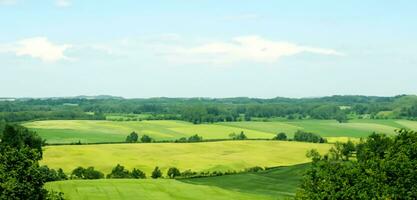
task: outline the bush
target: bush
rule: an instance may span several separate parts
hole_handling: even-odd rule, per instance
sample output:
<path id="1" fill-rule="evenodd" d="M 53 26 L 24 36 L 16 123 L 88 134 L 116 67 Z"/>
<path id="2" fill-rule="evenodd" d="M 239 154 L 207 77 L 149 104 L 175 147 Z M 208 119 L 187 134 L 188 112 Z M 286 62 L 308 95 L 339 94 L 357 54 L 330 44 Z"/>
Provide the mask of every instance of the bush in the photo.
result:
<path id="1" fill-rule="evenodd" d="M 160 169 L 158 168 L 160 167 L 155 167 L 155 168 L 152 173 L 151 177 L 154 179 L 156 179 L 162 177 L 162 173 Z"/>
<path id="2" fill-rule="evenodd" d="M 240 134 L 237 134 L 233 133 L 228 136 L 230 137 L 234 140 L 243 140 L 247 139 L 247 137 L 244 133 L 242 130 Z"/>
<path id="3" fill-rule="evenodd" d="M 188 142 L 199 142 L 203 141 L 203 138 L 200 136 L 196 134 L 192 136 L 191 136 L 188 138 Z"/>
<path id="4" fill-rule="evenodd" d="M 128 136 L 127 136 L 125 141 L 128 143 L 136 143 L 138 140 L 138 134 L 135 132 L 130 133 Z"/>
<path id="5" fill-rule="evenodd" d="M 151 137 L 147 135 L 143 135 L 140 140 L 141 140 L 142 143 L 151 143 L 152 142 L 152 138 Z"/>
<path id="6" fill-rule="evenodd" d="M 174 178 L 181 175 L 180 171 L 178 171 L 180 170 L 174 167 L 172 167 L 168 169 L 167 174 L 169 178 Z"/>
<path id="7" fill-rule="evenodd" d="M 99 171 L 94 169 L 94 167 L 82 168 L 84 167 L 77 167 L 77 168 L 73 170 L 71 174 L 71 178 L 76 179 L 99 179 L 104 178 L 104 174 L 103 173 Z"/>
<path id="8" fill-rule="evenodd" d="M 137 179 L 144 179 L 146 178 L 146 174 L 142 171 L 138 169 L 136 169 L 134 168 L 131 173 L 131 177 Z"/>
<path id="9" fill-rule="evenodd" d="M 318 135 L 314 134 L 315 133 L 306 132 L 299 130 L 294 134 L 294 141 L 300 141 L 316 143 L 326 143 L 327 141 L 327 140 Z"/>
<path id="10" fill-rule="evenodd" d="M 283 141 L 287 140 L 287 135 L 285 133 L 281 132 L 277 134 L 273 139 L 275 140 L 279 140 Z"/>
<path id="11" fill-rule="evenodd" d="M 67 178 L 67 176 L 60 167 L 57 171 L 53 169 L 51 169 L 47 166 L 42 166 L 40 167 L 39 168 L 40 172 L 44 177 L 44 181 L 47 182 L 53 181 L 66 180 Z"/>
<path id="12" fill-rule="evenodd" d="M 107 175 L 106 178 L 131 178 L 131 175 L 129 171 L 124 168 L 124 166 L 122 166 L 119 164 L 117 164 L 116 167 L 113 168 L 110 174 Z"/>

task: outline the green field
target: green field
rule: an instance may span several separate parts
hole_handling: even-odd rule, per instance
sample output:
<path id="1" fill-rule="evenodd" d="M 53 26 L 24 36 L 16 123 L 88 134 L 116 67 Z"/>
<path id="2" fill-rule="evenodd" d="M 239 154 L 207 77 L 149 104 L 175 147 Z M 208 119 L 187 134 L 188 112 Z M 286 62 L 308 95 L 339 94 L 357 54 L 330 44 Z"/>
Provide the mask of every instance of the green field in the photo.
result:
<path id="1" fill-rule="evenodd" d="M 300 182 L 303 173 L 308 165 L 297 165 L 289 167 L 282 167 L 255 173 L 247 173 L 214 177 L 173 180 L 169 179 L 160 179 L 154 180 L 150 179 L 144 180 L 134 180 L 130 179 L 124 180 L 119 179 L 95 180 L 76 180 L 52 182 L 47 183 L 45 187 L 49 190 L 59 191 L 64 192 L 66 198 L 71 199 L 110 199 L 114 200 L 123 199 L 159 199 L 163 200 L 172 199 L 191 199 L 195 200 L 204 199 L 222 200 L 233 199 L 280 199 L 294 196 L 296 189 Z"/>
<path id="2" fill-rule="evenodd" d="M 325 152 L 330 148 L 331 144 L 320 144 L 296 142 L 272 141 L 224 141 L 222 142 L 186 143 L 161 143 L 139 144 L 117 144 L 95 145 L 73 145 L 51 146 L 45 147 L 43 159 L 41 164 L 45 164 L 52 168 L 61 168 L 68 173 L 75 168 L 79 166 L 87 167 L 92 166 L 106 173 L 110 172 L 112 168 L 118 164 L 125 165 L 128 169 L 137 168 L 143 170 L 149 175 L 155 166 L 159 166 L 165 174 L 168 167 L 176 167 L 182 170 L 190 169 L 194 171 L 210 171 L 219 170 L 223 171 L 232 170 L 241 170 L 250 167 L 259 166 L 263 167 L 268 166 L 286 166 L 308 162 L 310 160 L 304 156 L 309 149 L 316 149 L 321 152 Z"/>
<path id="3" fill-rule="evenodd" d="M 352 120 L 347 123 L 339 123 L 333 120 L 289 120 L 266 122 L 227 122 L 211 124 L 204 124 L 196 125 L 187 122 L 162 120 L 154 121 L 131 121 L 127 122 L 111 121 L 75 120 L 57 120 L 28 122 L 23 125 L 35 131 L 49 143 L 68 143 L 80 141 L 84 143 L 105 142 L 122 142 L 130 132 L 135 131 L 141 134 L 146 134 L 157 140 L 172 140 L 197 134 L 201 136 L 205 139 L 224 139 L 229 138 L 229 134 L 244 131 L 249 138 L 265 138 L 270 139 L 278 132 L 285 132 L 290 138 L 296 130 L 303 130 L 313 132 L 328 138 L 332 141 L 340 139 L 365 137 L 375 131 L 380 133 L 393 134 L 395 129 L 404 128 L 417 129 L 417 122 L 404 120 L 367 120 Z"/>
<path id="4" fill-rule="evenodd" d="M 60 191 L 64 193 L 66 199 L 75 200 L 81 199 L 98 200 L 116 200 L 129 199 L 152 200 L 175 200 L 179 199 L 184 200 L 199 200 L 204 199 L 221 200 L 238 199 L 240 200 L 275 199 L 265 195 L 258 195 L 238 192 L 217 187 L 183 183 L 179 181 L 166 179 L 153 180 L 149 179 L 140 180 L 130 179 L 104 179 L 102 180 L 74 180 L 54 182 L 47 183 L 45 187 L 49 190 Z"/>

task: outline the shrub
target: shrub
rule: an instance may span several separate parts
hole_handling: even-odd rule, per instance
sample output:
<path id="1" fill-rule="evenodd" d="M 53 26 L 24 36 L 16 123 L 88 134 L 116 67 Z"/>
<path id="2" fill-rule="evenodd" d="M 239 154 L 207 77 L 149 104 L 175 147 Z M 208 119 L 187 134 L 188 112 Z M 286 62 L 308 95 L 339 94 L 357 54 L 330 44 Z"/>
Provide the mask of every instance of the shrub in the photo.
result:
<path id="1" fill-rule="evenodd" d="M 155 168 L 152 173 L 151 177 L 154 179 L 156 179 L 162 177 L 162 173 L 158 166 L 156 167 Z"/>

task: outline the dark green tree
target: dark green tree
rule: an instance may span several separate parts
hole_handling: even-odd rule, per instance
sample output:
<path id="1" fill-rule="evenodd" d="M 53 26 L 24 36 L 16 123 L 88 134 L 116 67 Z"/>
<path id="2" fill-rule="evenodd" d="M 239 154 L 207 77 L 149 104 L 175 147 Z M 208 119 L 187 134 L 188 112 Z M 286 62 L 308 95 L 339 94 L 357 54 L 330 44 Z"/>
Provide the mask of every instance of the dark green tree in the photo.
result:
<path id="1" fill-rule="evenodd" d="M 168 169 L 167 174 L 169 178 L 174 178 L 181 175 L 181 174 L 178 168 L 174 167 L 172 167 Z"/>
<path id="2" fill-rule="evenodd" d="M 137 133 L 135 132 L 130 133 L 128 136 L 127 136 L 125 141 L 128 143 L 136 143 L 138 141 L 138 137 L 139 137 Z"/>
<path id="3" fill-rule="evenodd" d="M 273 139 L 276 140 L 283 140 L 283 141 L 287 140 L 287 135 L 285 133 L 281 132 L 277 134 Z"/>
<path id="4" fill-rule="evenodd" d="M 131 173 L 132 178 L 139 179 L 144 179 L 146 178 L 146 174 L 142 171 L 138 169 L 136 169 L 134 168 Z"/>
<path id="5" fill-rule="evenodd" d="M 300 189 L 297 193 L 297 199 L 417 199 L 417 161 L 417 133 L 412 131 L 404 130 L 400 130 L 395 137 L 389 137 L 379 134 L 373 134 L 358 144 L 355 149 L 357 155 L 356 159 L 347 160 L 344 156 L 345 152 L 351 152 L 353 144 L 338 145 L 331 151 L 327 154 L 323 156 L 319 155 L 316 151 L 312 151 L 308 154 L 313 160 L 311 167 L 307 172 L 303 181 Z"/>
<path id="6" fill-rule="evenodd" d="M 152 173 L 151 177 L 154 179 L 156 179 L 162 177 L 162 173 L 158 166 L 156 167 L 155 168 Z"/>
<path id="7" fill-rule="evenodd" d="M 140 140 L 141 140 L 142 143 L 151 143 L 152 142 L 152 138 L 151 137 L 147 135 L 143 135 Z"/>
<path id="8" fill-rule="evenodd" d="M 106 178 L 131 178 L 131 175 L 129 171 L 124 168 L 125 167 L 119 164 L 118 164 L 112 169 L 111 173 L 106 176 Z"/>

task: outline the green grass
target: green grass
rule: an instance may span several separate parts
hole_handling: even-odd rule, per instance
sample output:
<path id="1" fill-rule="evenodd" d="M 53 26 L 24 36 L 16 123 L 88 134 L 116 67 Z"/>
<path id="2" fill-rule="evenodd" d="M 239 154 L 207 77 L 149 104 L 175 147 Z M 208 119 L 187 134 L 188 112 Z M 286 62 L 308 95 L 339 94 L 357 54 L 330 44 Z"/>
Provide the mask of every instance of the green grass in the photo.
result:
<path id="1" fill-rule="evenodd" d="M 339 137 L 343 140 L 346 138 L 356 138 L 365 137 L 374 132 L 393 134 L 395 129 L 404 128 L 417 129 L 417 122 L 404 120 L 373 120 L 365 119 L 363 120 L 352 120 L 347 123 L 339 123 L 334 120 L 286 120 L 267 122 L 226 122 L 211 124 L 205 124 L 195 125 L 191 123 L 180 121 L 156 120 L 158 121 L 131 121 L 127 122 L 109 121 L 77 120 L 62 120 L 42 121 L 28 122 L 23 125 L 35 131 L 49 143 L 68 143 L 80 141 L 84 143 L 107 142 L 123 142 L 130 132 L 135 131 L 141 134 L 146 134 L 157 140 L 174 140 L 183 137 L 188 137 L 197 133 L 205 139 L 227 139 L 231 133 L 239 133 L 243 130 L 249 138 L 260 138 L 269 139 L 279 132 L 285 132 L 291 138 L 296 130 L 303 130 L 316 133 L 324 137 L 328 137 L 334 140 Z"/>
<path id="2" fill-rule="evenodd" d="M 289 166 L 276 168 L 255 173 L 248 173 L 232 175 L 213 177 L 202 178 L 186 179 L 182 180 L 183 182 L 202 185 L 214 186 L 229 190 L 248 193 L 266 195 L 273 197 L 290 197 L 294 196 L 296 191 L 309 164 L 301 164 L 299 165 Z"/>
<path id="3" fill-rule="evenodd" d="M 294 142 L 268 141 L 225 141 L 221 142 L 187 143 L 161 143 L 139 144 L 117 144 L 95 145 L 73 145 L 51 146 L 45 146 L 43 159 L 40 164 L 45 164 L 52 168 L 56 169 L 61 168 L 68 173 L 78 166 L 88 167 L 93 166 L 105 173 L 109 173 L 113 167 L 119 164 L 126 166 L 128 169 L 137 168 L 143 170 L 149 175 L 155 166 L 159 166 L 162 170 L 164 174 L 169 167 L 176 167 L 182 170 L 190 169 L 194 171 L 211 171 L 218 170 L 222 171 L 235 170 L 241 170 L 250 167 L 259 166 L 263 167 L 268 166 L 287 166 L 296 164 L 305 163 L 310 161 L 305 155 L 308 150 L 315 149 L 322 153 L 326 152 L 332 146 L 329 144 L 321 144 Z"/>
<path id="4" fill-rule="evenodd" d="M 152 200 L 172 200 L 170 199 L 193 200 L 207 199 L 214 200 L 227 200 L 231 199 L 248 200 L 275 199 L 265 195 L 259 195 L 244 193 L 223 189 L 218 187 L 183 183 L 179 181 L 166 179 L 151 180 L 149 179 L 141 180 L 127 179 L 123 180 L 119 179 L 103 179 L 101 180 L 75 180 L 54 182 L 50 182 L 45 185 L 45 189 L 63 192 L 66 199 L 75 200 L 81 199 L 96 200 L 114 200 L 129 199 Z"/>
<path id="5" fill-rule="evenodd" d="M 255 173 L 246 173 L 213 177 L 174 180 L 168 179 L 159 179 L 155 180 L 151 179 L 141 180 L 126 179 L 78 180 L 51 182 L 46 184 L 45 189 L 64 192 L 66 199 L 110 199 L 114 200 L 123 199 L 159 199 L 163 200 L 168 199 L 211 199 L 215 200 L 219 199 L 240 199 L 244 200 L 257 199 L 284 199 L 293 197 L 305 171 L 309 165 L 307 164 L 303 164 L 286 167 L 281 167 Z"/>

